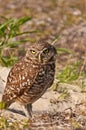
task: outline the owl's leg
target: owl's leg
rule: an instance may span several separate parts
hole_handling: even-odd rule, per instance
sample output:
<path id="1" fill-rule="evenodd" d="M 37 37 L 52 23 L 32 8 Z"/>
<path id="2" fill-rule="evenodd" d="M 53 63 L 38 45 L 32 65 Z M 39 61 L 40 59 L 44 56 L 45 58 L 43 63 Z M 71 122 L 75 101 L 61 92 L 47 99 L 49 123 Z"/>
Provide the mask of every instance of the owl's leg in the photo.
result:
<path id="1" fill-rule="evenodd" d="M 33 117 L 32 116 L 31 112 L 32 114 L 32 104 L 26 104 L 28 105 L 24 105 L 23 108 L 25 115 L 29 118 Z"/>

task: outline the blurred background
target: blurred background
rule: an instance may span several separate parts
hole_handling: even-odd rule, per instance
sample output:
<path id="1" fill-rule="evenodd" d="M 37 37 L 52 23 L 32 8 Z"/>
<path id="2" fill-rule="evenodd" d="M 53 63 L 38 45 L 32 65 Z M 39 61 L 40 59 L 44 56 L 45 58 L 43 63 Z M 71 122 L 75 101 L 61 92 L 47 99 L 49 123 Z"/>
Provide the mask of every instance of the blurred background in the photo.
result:
<path id="1" fill-rule="evenodd" d="M 86 0 L 0 0 L 0 71 L 2 77 L 2 71 L 3 70 L 4 75 L 6 75 L 6 69 L 8 72 L 8 68 L 4 67 L 11 67 L 16 62 L 24 56 L 29 44 L 35 44 L 33 43 L 40 39 L 44 39 L 55 46 L 57 50 L 56 74 L 55 78 L 55 82 L 53 86 L 52 85 L 53 94 L 49 93 L 51 96 L 55 94 L 54 101 L 50 101 L 52 105 L 52 109 L 54 105 L 55 107 L 56 105 L 56 112 L 60 107 L 60 110 L 66 106 L 68 106 L 68 108 L 72 112 L 65 113 L 63 110 L 63 113 L 58 114 L 48 117 L 50 116 L 46 114 L 41 118 L 40 119 L 40 115 L 33 121 L 38 120 L 38 122 L 44 120 L 44 124 L 47 119 L 51 121 L 52 123 L 51 119 L 56 120 L 54 121 L 58 120 L 57 125 L 61 125 L 59 128 L 62 128 L 62 125 L 66 123 L 66 125 L 63 125 L 64 130 L 69 125 L 70 129 L 67 130 L 71 130 L 71 124 L 74 125 L 75 130 L 84 130 L 86 129 Z M 3 123 L 4 124 L 8 126 L 7 121 L 6 119 L 2 118 L 0 118 L 0 128 L 3 128 Z M 69 107 L 72 102 L 73 110 Z M 0 86 L 0 91 L 3 87 L 1 84 Z M 5 78 L 5 76 L 3 76 L 4 78 L 1 79 L 1 82 Z M 61 106 L 57 105 L 61 102 Z M 81 127 L 83 128 L 85 125 L 85 129 L 81 129 Z M 16 125 L 21 124 L 21 120 L 18 124 Z M 63 102 L 67 103 L 65 106 Z M 50 100 L 47 97 L 48 101 Z M 3 68 L 5 68 L 4 72 Z M 81 102 L 83 101 L 84 103 Z"/>
<path id="2" fill-rule="evenodd" d="M 7 66 L 7 67 L 12 65 L 20 58 L 25 55 L 25 51 L 28 46 L 28 44 L 33 43 L 41 38 L 45 39 L 52 44 L 57 48 L 58 55 L 57 62 L 57 73 L 61 76 L 57 76 L 60 81 L 68 82 L 74 80 L 74 81 L 79 78 L 83 75 L 85 78 L 86 68 L 86 17 L 86 0 L 56 0 L 36 0 L 38 1 L 32 0 L 14 0 L 0 0 L 0 29 L 0 35 L 1 33 L 0 40 L 1 38 L 0 48 L 1 52 L 0 53 L 0 61 L 1 65 Z M 64 75 L 66 71 L 66 76 L 64 76 Z M 70 77 L 70 79 L 67 78 Z M 26 33 L 21 33 L 24 32 Z"/>

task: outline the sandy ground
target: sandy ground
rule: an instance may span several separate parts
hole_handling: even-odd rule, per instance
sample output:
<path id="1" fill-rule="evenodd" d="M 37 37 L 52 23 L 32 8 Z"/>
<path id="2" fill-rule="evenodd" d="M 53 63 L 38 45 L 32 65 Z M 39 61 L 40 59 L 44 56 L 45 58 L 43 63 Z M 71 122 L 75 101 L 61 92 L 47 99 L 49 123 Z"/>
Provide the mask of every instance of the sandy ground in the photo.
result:
<path id="1" fill-rule="evenodd" d="M 58 91 L 54 91 L 51 89 L 47 90 L 47 92 L 37 101 L 33 104 L 33 116 L 32 121 L 36 123 L 36 125 L 41 121 L 43 127 L 43 122 L 45 124 L 43 119 L 43 115 L 45 118 L 45 116 L 48 118 L 44 119 L 50 124 L 54 124 L 52 125 L 52 129 L 54 127 L 59 128 L 62 122 L 64 122 L 64 120 L 66 120 L 70 122 L 71 117 L 71 115 L 74 116 L 71 118 L 75 118 L 76 120 L 80 120 L 79 119 L 81 115 L 85 118 L 85 109 L 86 102 L 85 104 L 86 98 L 86 94 L 81 92 L 81 88 L 79 86 L 66 84 L 59 84 L 58 87 Z M 7 118 L 11 121 L 17 120 L 16 121 L 27 119 L 24 114 L 22 107 L 17 103 L 13 103 L 9 108 L 8 110 L 4 110 L 1 115 L 6 117 Z M 0 99 L 1 97 L 6 83 L 2 81 L 2 79 L 6 81 L 8 73 L 9 73 L 10 69 L 5 67 L 0 67 L 0 78 L 1 76 L 0 83 Z M 69 122 L 69 127 L 68 125 L 67 121 L 66 123 L 62 123 L 66 125 L 67 126 L 65 127 L 70 129 L 72 125 Z M 64 125 L 60 127 L 64 130 L 63 128 L 65 128 Z M 55 79 L 54 85 L 55 85 L 57 81 Z M 84 115 L 81 114 L 84 112 Z M 76 115 L 73 115 L 71 114 L 75 114 Z M 52 120 L 52 123 L 51 122 L 50 120 Z M 46 126 L 44 127 L 45 129 L 46 127 Z M 35 122 L 34 120 L 35 118 Z M 59 125 L 58 123 L 59 121 Z"/>

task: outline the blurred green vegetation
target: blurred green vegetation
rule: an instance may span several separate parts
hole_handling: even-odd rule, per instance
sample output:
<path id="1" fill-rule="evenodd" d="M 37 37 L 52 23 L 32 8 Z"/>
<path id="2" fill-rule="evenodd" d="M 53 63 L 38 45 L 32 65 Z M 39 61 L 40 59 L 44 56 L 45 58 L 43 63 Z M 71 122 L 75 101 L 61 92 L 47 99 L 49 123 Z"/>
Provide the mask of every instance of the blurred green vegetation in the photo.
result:
<path id="1" fill-rule="evenodd" d="M 28 130 L 30 125 L 30 124 L 29 120 L 15 121 L 16 120 L 12 121 L 9 121 L 10 116 L 9 118 L 7 118 L 3 116 L 1 117 L 0 118 L 0 130 Z"/>
<path id="2" fill-rule="evenodd" d="M 0 23 L 0 64 L 9 67 L 7 66 L 12 66 L 18 59 L 19 58 L 14 55 L 13 54 L 13 53 L 9 51 L 9 48 L 18 48 L 19 45 L 28 41 L 28 40 L 25 39 L 21 40 L 19 40 L 15 39 L 19 36 L 21 36 L 25 34 L 37 32 L 36 30 L 28 31 L 21 32 L 21 26 L 22 26 L 32 19 L 32 17 L 24 17 L 17 19 L 16 19 L 8 18 L 10 19 L 3 17 L 2 18 L 4 22 L 2 23 Z M 5 56 L 4 55 L 4 50 L 7 49 L 8 47 L 8 52 L 9 54 Z M 25 50 L 21 50 L 23 54 L 24 51 Z"/>
<path id="3" fill-rule="evenodd" d="M 60 73 L 58 74 L 57 79 L 61 81 L 59 82 L 63 82 L 68 83 L 69 82 L 70 84 L 70 82 L 78 79 L 80 75 L 83 75 L 81 74 L 80 73 L 79 67 L 81 64 L 81 62 L 77 62 L 71 65 L 66 65 Z"/>

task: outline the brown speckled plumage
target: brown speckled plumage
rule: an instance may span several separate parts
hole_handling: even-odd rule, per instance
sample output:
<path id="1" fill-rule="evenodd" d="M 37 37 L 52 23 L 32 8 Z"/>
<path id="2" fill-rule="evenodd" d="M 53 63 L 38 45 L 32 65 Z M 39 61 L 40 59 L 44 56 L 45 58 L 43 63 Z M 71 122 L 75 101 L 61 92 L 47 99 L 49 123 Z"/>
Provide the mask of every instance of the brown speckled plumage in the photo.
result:
<path id="1" fill-rule="evenodd" d="M 2 102 L 4 102 L 6 107 L 9 107 L 12 103 L 17 101 L 18 102 L 24 106 L 26 116 L 31 116 L 31 112 L 32 104 L 33 103 L 42 96 L 47 89 L 48 88 L 52 85 L 54 79 L 55 69 L 56 49 L 51 45 L 43 41 L 39 41 L 41 42 L 35 43 L 29 47 L 26 54 L 24 58 L 19 61 L 19 62 L 14 65 L 9 73 L 8 77 L 7 78 L 7 82 L 2 98 Z"/>

